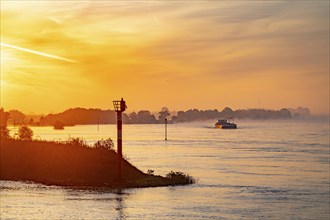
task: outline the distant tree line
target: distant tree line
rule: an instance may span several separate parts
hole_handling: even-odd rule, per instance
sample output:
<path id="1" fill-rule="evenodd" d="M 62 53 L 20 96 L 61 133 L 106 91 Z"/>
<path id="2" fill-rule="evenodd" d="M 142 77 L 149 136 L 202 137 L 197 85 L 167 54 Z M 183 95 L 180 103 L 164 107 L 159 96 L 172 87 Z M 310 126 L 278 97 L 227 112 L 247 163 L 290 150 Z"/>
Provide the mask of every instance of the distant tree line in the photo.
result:
<path id="1" fill-rule="evenodd" d="M 9 137 L 9 130 L 7 128 L 7 122 L 9 117 L 9 113 L 4 111 L 4 109 L 2 108 L 0 108 L 0 138 L 5 137 Z"/>
<path id="2" fill-rule="evenodd" d="M 226 107 L 220 112 L 217 110 L 207 110 L 203 111 L 203 110 L 194 109 L 186 111 L 179 111 L 177 115 L 172 117 L 173 122 L 186 122 L 206 120 L 220 118 L 246 119 L 264 120 L 269 119 L 291 119 L 292 115 L 288 109 L 284 108 L 280 110 L 271 110 L 259 109 L 237 110 L 235 111 L 228 107 Z"/>
<path id="3" fill-rule="evenodd" d="M 63 112 L 55 114 L 49 114 L 45 116 L 40 117 L 39 124 L 40 126 L 53 125 L 57 122 L 61 122 L 63 125 L 68 126 L 90 124 L 112 124 L 116 123 L 116 115 L 115 111 L 111 110 L 92 109 L 78 108 L 72 108 L 74 109 L 69 109 Z"/>
<path id="4" fill-rule="evenodd" d="M 171 116 L 171 113 L 168 108 L 164 107 L 156 115 L 147 110 L 142 110 L 137 112 L 123 113 L 123 122 L 127 124 L 151 124 L 164 123 L 165 118 L 167 118 L 169 123 L 177 123 L 210 120 L 222 118 L 245 119 L 265 120 L 272 119 L 281 119 L 302 118 L 312 116 L 308 108 L 299 107 L 296 109 L 289 109 L 283 108 L 279 110 L 253 109 L 246 109 L 232 110 L 231 108 L 227 107 L 220 111 L 216 109 L 212 110 L 204 110 L 192 109 L 185 111 L 180 111 L 176 114 Z M 49 114 L 45 116 L 30 115 L 26 115 L 17 110 L 10 110 L 9 112 L 5 112 L 3 108 L 1 108 L 1 126 L 4 126 L 8 124 L 17 125 L 50 126 L 60 122 L 65 126 L 92 124 L 116 124 L 116 112 L 113 110 L 109 110 L 77 108 L 73 108 L 57 114 Z"/>

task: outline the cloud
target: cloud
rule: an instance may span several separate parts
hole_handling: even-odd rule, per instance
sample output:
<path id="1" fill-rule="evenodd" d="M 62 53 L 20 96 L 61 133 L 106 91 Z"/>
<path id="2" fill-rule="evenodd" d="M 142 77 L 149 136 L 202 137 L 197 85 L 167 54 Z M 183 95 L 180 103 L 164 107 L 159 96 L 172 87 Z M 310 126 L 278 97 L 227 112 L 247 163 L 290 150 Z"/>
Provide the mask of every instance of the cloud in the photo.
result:
<path id="1" fill-rule="evenodd" d="M 86 88 L 97 88 L 89 92 L 91 103 L 103 105 L 103 94 L 123 94 L 131 98 L 136 105 L 147 98 L 151 100 L 160 95 L 163 100 L 172 100 L 173 94 L 185 100 L 185 106 L 194 105 L 189 100 L 189 94 L 194 94 L 195 99 L 204 104 L 205 95 L 216 103 L 216 96 L 226 97 L 225 100 L 231 100 L 235 96 L 254 96 L 266 89 L 270 91 L 268 95 L 275 98 L 275 91 L 281 89 L 292 94 L 307 94 L 299 85 L 313 85 L 314 94 L 323 94 L 329 86 L 316 86 L 321 81 L 328 80 L 329 36 L 329 2 L 325 1 L 208 1 L 83 1 L 76 2 L 68 1 L 32 1 L 28 3 L 17 2 L 7 2 L 1 10 L 1 37 L 4 42 L 74 60 L 80 60 L 79 64 L 71 63 L 62 64 L 39 57 L 16 54 L 15 57 L 26 61 L 8 69 L 27 73 L 39 77 L 28 79 L 48 93 L 46 87 L 58 82 L 63 86 L 61 91 L 66 91 L 73 100 L 81 94 L 85 94 Z M 6 74 L 7 81 L 23 84 L 23 75 L 13 76 Z M 244 88 L 244 95 L 233 91 L 225 94 L 218 89 L 220 85 L 229 91 L 233 88 Z M 158 100 L 150 103 L 150 108 L 163 105 Z M 184 106 L 175 100 L 172 105 Z M 286 87 L 290 83 L 295 86 Z"/>
<path id="2" fill-rule="evenodd" d="M 78 61 L 74 60 L 58 56 L 51 54 L 45 53 L 43 52 L 30 49 L 17 46 L 0 42 L 0 45 L 6 47 L 17 50 L 22 51 L 29 53 L 34 54 L 41 56 L 43 56 L 49 58 L 63 61 L 68 62 L 69 62 L 73 63 Z"/>

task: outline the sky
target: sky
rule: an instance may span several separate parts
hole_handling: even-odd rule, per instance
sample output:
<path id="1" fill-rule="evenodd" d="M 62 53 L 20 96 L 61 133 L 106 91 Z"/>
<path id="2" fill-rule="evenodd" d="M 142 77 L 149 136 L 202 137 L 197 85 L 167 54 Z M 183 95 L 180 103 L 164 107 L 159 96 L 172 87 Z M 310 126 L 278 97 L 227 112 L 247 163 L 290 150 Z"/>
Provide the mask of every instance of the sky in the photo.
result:
<path id="1" fill-rule="evenodd" d="M 262 108 L 269 109 L 294 108 L 299 106 L 308 107 L 314 114 L 329 113 L 329 0 L 281 1 L 248 1 L 207 0 L 199 1 L 137 1 L 131 0 L 115 1 L 19 1 L 1 0 L 1 106 L 6 110 L 17 109 L 27 113 L 42 113 L 59 112 L 75 107 L 113 109 L 112 101 L 123 98 L 127 101 L 128 112 L 143 110 L 159 111 L 163 107 L 167 107 L 172 111 L 187 110 L 192 108 L 221 110 L 227 106 L 236 109 Z"/>

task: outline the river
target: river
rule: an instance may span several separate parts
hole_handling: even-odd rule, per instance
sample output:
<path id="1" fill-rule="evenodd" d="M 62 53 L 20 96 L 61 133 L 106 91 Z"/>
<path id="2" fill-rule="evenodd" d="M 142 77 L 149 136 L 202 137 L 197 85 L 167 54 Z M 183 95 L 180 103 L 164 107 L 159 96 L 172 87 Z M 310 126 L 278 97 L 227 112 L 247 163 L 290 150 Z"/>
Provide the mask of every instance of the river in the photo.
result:
<path id="1" fill-rule="evenodd" d="M 238 130 L 213 129 L 213 121 L 208 122 L 173 124 L 168 124 L 168 140 L 164 141 L 164 125 L 123 125 L 123 154 L 131 163 L 143 171 L 154 170 L 155 174 L 164 175 L 172 170 L 187 173 L 197 180 L 196 184 L 186 186 L 127 189 L 122 191 L 102 190 L 85 190 L 23 182 L 1 181 L 0 214 L 1 219 L 151 219 L 316 219 L 330 219 L 329 140 L 329 121 L 319 122 L 287 121 L 238 121 Z M 82 126 L 65 127 L 65 130 L 55 130 L 51 127 L 32 127 L 35 139 L 64 140 L 70 137 L 83 137 L 90 145 L 102 138 L 111 138 L 116 142 L 116 125 L 86 125 Z M 10 127 L 12 135 L 18 128 Z"/>

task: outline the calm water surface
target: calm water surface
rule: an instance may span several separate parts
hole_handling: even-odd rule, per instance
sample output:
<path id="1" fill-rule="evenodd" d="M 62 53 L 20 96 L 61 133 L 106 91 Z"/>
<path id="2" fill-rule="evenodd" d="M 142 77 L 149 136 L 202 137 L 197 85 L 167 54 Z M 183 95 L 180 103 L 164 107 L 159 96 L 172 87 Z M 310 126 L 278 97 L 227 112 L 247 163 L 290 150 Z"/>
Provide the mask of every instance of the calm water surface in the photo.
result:
<path id="1" fill-rule="evenodd" d="M 197 184 L 186 186 L 137 189 L 128 189 L 121 192 L 113 191 L 81 190 L 21 182 L 1 181 L 0 214 L 1 219 L 169 219 L 330 219 L 329 146 L 329 122 L 254 122 L 240 121 L 237 130 L 213 129 L 213 122 L 178 124 L 168 125 L 168 141 L 164 141 L 164 125 L 124 125 L 123 141 L 123 152 L 127 159 L 144 172 L 151 168 L 157 174 L 164 175 L 172 170 L 188 173 L 198 180 Z M 116 141 L 116 125 L 99 125 L 82 126 L 67 127 L 62 131 L 57 131 L 50 127 L 33 127 L 35 138 L 51 140 L 64 140 L 70 137 L 83 137 L 91 144 L 100 139 L 110 137 Z M 12 135 L 16 132 L 15 128 L 11 128 Z"/>

